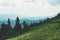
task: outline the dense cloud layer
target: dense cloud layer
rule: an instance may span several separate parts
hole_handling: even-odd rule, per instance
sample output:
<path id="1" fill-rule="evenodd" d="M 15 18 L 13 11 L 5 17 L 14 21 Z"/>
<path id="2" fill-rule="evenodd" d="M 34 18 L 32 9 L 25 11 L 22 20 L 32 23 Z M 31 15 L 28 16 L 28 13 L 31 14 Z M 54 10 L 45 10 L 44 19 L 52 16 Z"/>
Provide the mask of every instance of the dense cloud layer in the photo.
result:
<path id="1" fill-rule="evenodd" d="M 59 4 L 60 0 L 0 0 L 0 14 L 12 14 L 12 13 L 17 16 L 30 17 L 38 17 L 47 16 L 51 16 L 56 15 L 59 11 L 60 13 L 60 2 Z"/>

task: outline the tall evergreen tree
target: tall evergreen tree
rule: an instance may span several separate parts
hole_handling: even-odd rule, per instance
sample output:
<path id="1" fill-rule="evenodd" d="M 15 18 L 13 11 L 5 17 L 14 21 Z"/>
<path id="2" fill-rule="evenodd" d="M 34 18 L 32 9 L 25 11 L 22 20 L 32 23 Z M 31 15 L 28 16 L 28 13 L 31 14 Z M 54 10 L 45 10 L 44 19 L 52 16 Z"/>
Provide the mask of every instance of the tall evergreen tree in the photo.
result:
<path id="1" fill-rule="evenodd" d="M 11 26 L 10 19 L 8 17 L 8 25 Z"/>
<path id="2" fill-rule="evenodd" d="M 8 24 L 6 24 L 2 23 L 1 26 L 1 32 L 3 37 L 6 36 L 10 36 L 12 31 L 10 30 L 12 30 L 11 26 L 10 19 L 8 19 Z"/>
<path id="3" fill-rule="evenodd" d="M 9 17 L 8 19 L 8 25 L 7 30 L 8 28 L 8 33 L 7 33 L 9 37 L 11 35 L 12 31 L 11 23 Z"/>
<path id="4" fill-rule="evenodd" d="M 22 28 L 19 20 L 19 17 L 16 18 L 16 23 L 14 29 L 15 32 L 22 32 Z"/>
<path id="5" fill-rule="evenodd" d="M 9 17 L 8 19 L 8 30 L 11 30 L 12 29 Z"/>
<path id="6" fill-rule="evenodd" d="M 24 31 L 28 31 L 29 29 L 29 27 L 27 23 L 26 22 L 25 20 L 23 23 L 24 27 Z"/>

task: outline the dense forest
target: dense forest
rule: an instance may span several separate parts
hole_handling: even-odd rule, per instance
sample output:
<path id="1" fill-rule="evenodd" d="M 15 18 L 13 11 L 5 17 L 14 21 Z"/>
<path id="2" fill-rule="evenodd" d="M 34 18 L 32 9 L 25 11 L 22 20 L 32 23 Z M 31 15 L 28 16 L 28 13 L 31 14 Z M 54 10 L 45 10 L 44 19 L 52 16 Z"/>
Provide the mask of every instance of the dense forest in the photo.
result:
<path id="1" fill-rule="evenodd" d="M 43 25 L 43 24 L 51 22 L 53 20 L 60 18 L 60 13 L 58 13 L 55 17 L 51 18 L 46 18 L 46 19 L 42 21 L 42 20 L 38 23 L 34 22 L 36 23 L 31 23 L 30 25 L 25 22 L 27 21 L 25 21 L 22 23 L 24 27 L 22 29 L 22 26 L 20 22 L 19 17 L 16 18 L 15 25 L 13 29 L 11 25 L 11 21 L 8 17 L 8 22 L 7 20 L 8 24 L 3 23 L 1 24 L 0 33 L 0 40 L 4 40 L 8 38 L 17 36 L 18 35 L 24 34 L 25 32 L 29 32 L 31 29 L 32 28 L 35 26 L 39 25 Z M 60 24 L 60 21 L 58 21 L 56 22 Z M 53 21 L 53 23 L 54 23 L 54 22 Z M 59 24 L 59 26 L 60 26 L 60 25 Z"/>

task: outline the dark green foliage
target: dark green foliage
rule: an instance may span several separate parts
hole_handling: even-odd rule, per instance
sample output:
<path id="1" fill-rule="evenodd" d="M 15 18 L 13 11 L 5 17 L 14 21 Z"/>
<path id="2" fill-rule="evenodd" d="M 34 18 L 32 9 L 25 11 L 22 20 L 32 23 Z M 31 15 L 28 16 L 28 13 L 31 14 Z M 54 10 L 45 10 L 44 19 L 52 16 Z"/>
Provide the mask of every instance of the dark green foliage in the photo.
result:
<path id="1" fill-rule="evenodd" d="M 8 19 L 8 27 L 9 33 L 12 29 L 11 24 L 10 22 L 10 19 Z"/>
<path id="2" fill-rule="evenodd" d="M 24 27 L 24 31 L 28 31 L 30 29 L 27 23 L 26 22 L 25 20 L 23 23 Z"/>
<path id="3" fill-rule="evenodd" d="M 8 25 L 11 26 L 10 19 L 8 17 Z"/>
<path id="4" fill-rule="evenodd" d="M 57 18 L 60 18 L 60 13 L 58 13 L 57 16 Z"/>
<path id="5" fill-rule="evenodd" d="M 6 36 L 10 36 L 12 32 L 11 24 L 10 23 L 10 19 L 8 19 L 8 24 L 6 24 L 2 23 L 1 26 L 1 34 L 2 36 L 0 37 L 5 38 L 6 38 Z M 4 36 L 5 36 L 5 37 L 4 37 Z"/>
<path id="6" fill-rule="evenodd" d="M 9 31 L 8 26 L 9 25 L 7 25 L 3 23 L 2 25 L 1 23 L 1 32 L 2 38 L 6 38 L 4 36 L 8 35 L 8 29 Z"/>
<path id="7" fill-rule="evenodd" d="M 7 36 L 11 36 L 12 32 L 12 29 L 10 19 L 8 17 L 8 25 L 7 23 L 8 27 L 8 29 L 7 27 L 8 31 Z"/>
<path id="8" fill-rule="evenodd" d="M 8 31 L 8 25 L 7 25 L 3 23 L 1 25 L 1 32 L 5 33 L 6 32 Z"/>
<path id="9" fill-rule="evenodd" d="M 31 21 L 30 28 L 35 25 L 35 24 L 36 23 L 32 22 Z"/>
<path id="10" fill-rule="evenodd" d="M 19 22 L 19 17 L 16 18 L 16 23 L 14 28 L 14 32 L 22 32 L 22 28 L 20 22 L 19 24 L 20 20 Z"/>

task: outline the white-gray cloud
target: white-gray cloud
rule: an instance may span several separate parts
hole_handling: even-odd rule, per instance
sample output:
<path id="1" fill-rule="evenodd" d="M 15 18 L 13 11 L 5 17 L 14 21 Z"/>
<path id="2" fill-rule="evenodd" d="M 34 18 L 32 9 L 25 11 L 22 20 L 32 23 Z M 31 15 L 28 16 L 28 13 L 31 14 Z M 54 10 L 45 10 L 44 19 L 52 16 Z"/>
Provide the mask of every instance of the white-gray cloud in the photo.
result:
<path id="1" fill-rule="evenodd" d="M 30 2 L 26 2 L 22 0 L 12 0 L 11 2 L 10 1 L 7 1 L 8 2 L 4 1 L 4 2 L 3 1 L 1 5 L 3 5 L 3 7 L 0 7 L 0 13 L 2 13 L 2 14 L 12 14 L 13 13 L 14 15 L 23 16 L 25 17 L 26 16 L 26 17 L 41 17 L 41 16 L 51 16 L 51 15 L 54 15 L 57 14 L 58 12 L 60 12 L 60 6 L 53 6 L 53 5 L 52 6 L 49 0 L 35 0 L 35 2 L 30 1 Z M 12 6 L 12 5 L 15 5 L 15 6 Z M 7 3 L 5 4 L 5 3 Z M 9 6 L 7 7 L 7 6 Z M 9 7 L 9 8 L 8 7 Z"/>
<path id="2" fill-rule="evenodd" d="M 4 6 L 8 7 L 11 6 L 15 6 L 15 4 L 4 3 L 0 3 L 0 6 Z"/>
<path id="3" fill-rule="evenodd" d="M 35 0 L 22 0 L 25 2 L 35 2 Z"/>
<path id="4" fill-rule="evenodd" d="M 8 7 L 11 6 L 15 6 L 15 3 L 10 0 L 0 0 L 0 6 L 4 6 Z"/>

